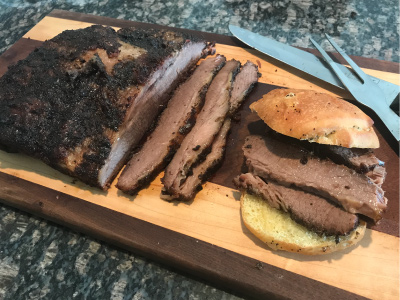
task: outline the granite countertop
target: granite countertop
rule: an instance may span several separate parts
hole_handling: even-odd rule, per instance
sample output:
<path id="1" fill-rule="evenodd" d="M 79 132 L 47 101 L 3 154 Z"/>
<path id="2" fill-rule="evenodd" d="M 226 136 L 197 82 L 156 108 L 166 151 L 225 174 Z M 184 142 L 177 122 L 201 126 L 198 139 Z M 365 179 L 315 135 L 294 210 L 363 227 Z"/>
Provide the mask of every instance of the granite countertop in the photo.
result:
<path id="1" fill-rule="evenodd" d="M 228 24 L 232 23 L 295 46 L 310 47 L 309 36 L 322 42 L 324 32 L 330 34 L 349 54 L 390 61 L 399 62 L 399 33 L 398 29 L 399 11 L 398 1 L 386 0 L 349 1 L 295 0 L 270 1 L 212 0 L 166 1 L 150 0 L 138 1 L 104 0 L 97 1 L 87 0 L 37 0 L 0 0 L 0 55 L 6 50 L 54 8 L 116 18 L 192 29 L 229 35 Z M 20 211 L 0 204 L 0 299 L 160 299 L 239 299 L 239 297 L 182 274 L 146 259 Z"/>

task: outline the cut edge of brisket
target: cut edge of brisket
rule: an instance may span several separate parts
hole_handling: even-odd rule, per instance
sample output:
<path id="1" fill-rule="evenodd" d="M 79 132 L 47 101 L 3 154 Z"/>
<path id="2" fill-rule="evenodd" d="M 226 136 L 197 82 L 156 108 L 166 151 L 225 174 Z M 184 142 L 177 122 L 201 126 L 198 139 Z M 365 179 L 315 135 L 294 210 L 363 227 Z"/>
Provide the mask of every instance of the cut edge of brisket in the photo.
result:
<path id="1" fill-rule="evenodd" d="M 234 183 L 240 191 L 249 193 L 262 198 L 272 207 L 283 211 L 289 214 L 292 219 L 310 230 L 319 234 L 334 235 L 347 235 L 358 226 L 358 216 L 345 211 L 321 197 L 292 187 L 286 187 L 271 181 L 266 182 L 259 177 L 250 173 L 246 173 L 240 175 L 234 179 Z"/>
<path id="2" fill-rule="evenodd" d="M 336 164 L 328 160 L 322 160 L 308 154 L 300 149 L 291 145 L 283 143 L 268 136 L 263 137 L 259 136 L 248 136 L 243 147 L 246 159 L 246 163 L 252 173 L 266 180 L 273 180 L 285 186 L 296 185 L 297 187 L 309 192 L 314 193 L 340 204 L 344 209 L 351 213 L 357 213 L 362 214 L 372 219 L 376 222 L 380 219 L 387 206 L 387 200 L 384 196 L 383 190 L 378 186 L 370 181 L 365 175 L 357 173 L 345 166 Z"/>
<path id="3" fill-rule="evenodd" d="M 205 103 L 196 120 L 196 124 L 184 139 L 168 166 L 166 167 L 162 181 L 168 194 L 178 197 L 179 191 L 179 187 L 191 173 L 193 166 L 209 152 L 212 142 L 219 131 L 229 111 L 229 102 L 230 92 L 234 78 L 240 67 L 240 62 L 233 60 L 229 60 L 216 76 L 212 82 L 207 92 Z"/>
<path id="4" fill-rule="evenodd" d="M 186 178 L 185 182 L 181 185 L 179 187 L 174 195 L 169 194 L 167 190 L 163 189 L 160 197 L 165 200 L 171 200 L 175 199 L 177 200 L 188 201 L 194 198 L 197 193 L 202 190 L 202 183 L 218 168 L 222 161 L 225 151 L 226 142 L 226 138 L 230 129 L 231 123 L 231 119 L 227 118 L 221 128 L 219 132 L 215 138 L 211 146 L 211 150 L 209 154 L 205 157 L 204 161 L 199 162 L 198 164 L 194 166 L 191 175 Z"/>
<path id="5" fill-rule="evenodd" d="M 327 158 L 331 160 L 335 163 L 344 165 L 352 169 L 361 174 L 365 174 L 371 181 L 381 187 L 385 179 L 386 175 L 385 163 L 376 157 L 372 149 L 366 148 L 350 148 L 334 145 L 329 145 L 314 143 L 286 136 L 276 132 L 271 132 L 277 139 L 283 142 L 299 146 L 307 150 L 320 158 L 325 159 Z"/>
<path id="6" fill-rule="evenodd" d="M 258 66 L 251 61 L 247 61 L 243 66 L 238 74 L 235 79 L 232 89 L 230 101 L 230 108 L 229 112 L 230 116 L 234 115 L 238 110 L 247 96 L 253 89 L 255 85 L 258 81 L 258 78 L 262 76 L 258 71 Z"/>
<path id="7" fill-rule="evenodd" d="M 149 129 L 165 104 L 169 99 L 170 93 L 174 90 L 181 79 L 197 62 L 204 54 L 205 42 L 200 42 L 192 43 L 188 42 L 180 52 L 166 60 L 162 65 L 167 67 L 165 70 L 161 68 L 153 74 L 150 80 L 151 84 L 141 91 L 130 108 L 119 137 L 112 147 L 109 155 L 99 172 L 99 185 L 104 188 L 107 188 L 126 162 L 130 154 L 131 149 L 136 146 L 143 136 Z M 137 127 L 140 123 L 140 128 Z"/>
<path id="8" fill-rule="evenodd" d="M 118 173 L 131 149 L 147 130 L 169 97 L 168 93 L 174 88 L 181 74 L 195 65 L 200 57 L 212 52 L 212 45 L 190 35 L 166 30 L 122 28 L 117 32 L 109 27 L 95 25 L 82 29 L 65 31 L 52 39 L 45 42 L 25 59 L 12 66 L 0 79 L 0 143 L 6 148 L 12 149 L 40 159 L 52 167 L 80 180 L 89 185 L 107 189 L 110 183 Z"/>
<path id="9" fill-rule="evenodd" d="M 250 61 L 247 61 L 236 76 L 232 88 L 230 100 L 229 116 L 227 117 L 218 134 L 212 143 L 210 153 L 200 162 L 193 168 L 191 175 L 187 177 L 185 181 L 176 191 L 176 195 L 169 195 L 165 188 L 162 192 L 161 197 L 165 200 L 180 199 L 178 200 L 188 201 L 194 198 L 197 193 L 202 189 L 202 185 L 222 163 L 224 157 L 227 138 L 231 125 L 231 118 L 237 111 L 249 93 L 250 93 L 257 82 L 260 75 L 258 72 L 258 67 Z"/>
<path id="10" fill-rule="evenodd" d="M 218 55 L 202 61 L 189 78 L 177 88 L 167 106 L 160 117 L 158 123 L 153 132 L 149 135 L 139 151 L 135 153 L 123 170 L 118 180 L 117 188 L 129 194 L 134 194 L 142 187 L 148 183 L 162 168 L 169 160 L 175 152 L 184 137 L 190 130 L 195 122 L 195 117 L 203 104 L 205 94 L 210 83 L 215 75 L 224 64 L 226 60 L 224 56 Z"/>

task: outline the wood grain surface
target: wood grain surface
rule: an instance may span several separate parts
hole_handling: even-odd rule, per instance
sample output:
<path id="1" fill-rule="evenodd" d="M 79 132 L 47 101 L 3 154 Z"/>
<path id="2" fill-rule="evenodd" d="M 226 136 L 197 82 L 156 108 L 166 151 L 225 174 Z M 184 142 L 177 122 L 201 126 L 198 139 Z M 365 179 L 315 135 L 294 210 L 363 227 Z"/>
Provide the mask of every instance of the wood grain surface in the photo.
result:
<path id="1" fill-rule="evenodd" d="M 389 200 L 389 208 L 382 221 L 377 225 L 370 224 L 365 237 L 360 244 L 339 253 L 311 257 L 288 253 L 272 251 L 251 235 L 241 222 L 239 204 L 239 193 L 232 186 L 232 178 L 240 173 L 243 160 L 241 147 L 246 135 L 263 131 L 264 126 L 248 108 L 249 104 L 276 87 L 307 88 L 324 91 L 348 98 L 348 93 L 301 74 L 247 48 L 232 38 L 213 34 L 191 32 L 217 42 L 217 53 L 245 62 L 249 59 L 259 64 L 262 75 L 260 82 L 244 104 L 240 120 L 234 124 L 229 138 L 226 156 L 222 167 L 210 180 L 193 201 L 188 203 L 166 202 L 159 198 L 161 188 L 160 175 L 135 197 L 127 196 L 116 189 L 114 185 L 106 192 L 88 186 L 56 171 L 39 161 L 24 155 L 0 151 L 0 197 L 2 202 L 64 225 L 169 265 L 206 280 L 215 285 L 255 297 L 310 299 L 330 298 L 351 299 L 364 297 L 376 299 L 399 299 L 399 162 L 396 147 L 387 140 L 383 129 L 377 128 L 382 147 L 376 151 L 377 156 L 387 163 L 388 178 L 383 187 Z M 5 73 L 7 66 L 26 56 L 44 41 L 67 29 L 78 29 L 96 23 L 118 28 L 124 26 L 161 27 L 154 25 L 61 11 L 54 11 L 41 21 L 19 41 L 0 57 L 0 75 Z M 370 74 L 398 84 L 399 74 L 390 71 L 396 70 L 396 64 L 355 57 L 356 62 Z"/>

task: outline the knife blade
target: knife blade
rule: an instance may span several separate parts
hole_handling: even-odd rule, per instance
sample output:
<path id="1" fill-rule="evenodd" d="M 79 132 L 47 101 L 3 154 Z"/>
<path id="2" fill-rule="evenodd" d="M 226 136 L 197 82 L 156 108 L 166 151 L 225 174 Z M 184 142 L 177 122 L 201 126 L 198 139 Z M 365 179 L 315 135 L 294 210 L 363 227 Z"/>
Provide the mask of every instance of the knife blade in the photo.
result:
<path id="1" fill-rule="evenodd" d="M 333 71 L 325 65 L 325 62 L 313 54 L 288 45 L 252 32 L 234 25 L 229 25 L 229 29 L 234 36 L 244 43 L 253 48 L 273 58 L 291 66 L 308 74 L 343 89 L 346 89 L 342 83 Z M 382 90 L 385 95 L 385 99 L 381 99 L 389 106 L 393 105 L 399 98 L 400 86 L 377 78 L 373 76 L 368 75 Z M 360 80 L 345 66 L 337 63 L 338 67 L 345 73 L 348 78 L 355 81 Z"/>

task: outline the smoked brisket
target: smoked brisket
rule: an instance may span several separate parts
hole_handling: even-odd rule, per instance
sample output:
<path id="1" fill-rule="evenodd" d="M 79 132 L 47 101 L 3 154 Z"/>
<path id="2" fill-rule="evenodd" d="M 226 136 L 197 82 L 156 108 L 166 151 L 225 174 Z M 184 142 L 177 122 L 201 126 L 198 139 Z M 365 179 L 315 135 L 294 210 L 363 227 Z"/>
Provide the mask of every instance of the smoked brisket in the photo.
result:
<path id="1" fill-rule="evenodd" d="M 258 81 L 259 76 L 262 76 L 258 72 L 258 66 L 251 61 L 247 61 L 241 69 L 239 73 L 236 77 L 232 88 L 230 100 L 230 104 L 229 115 L 232 116 L 236 113 L 246 97 L 251 92 L 255 85 Z"/>
<path id="2" fill-rule="evenodd" d="M 179 187 L 174 190 L 175 194 L 170 196 L 166 191 L 162 191 L 161 197 L 165 200 L 170 200 L 177 199 L 187 201 L 193 199 L 197 193 L 202 189 L 202 184 L 207 178 L 220 164 L 223 158 L 225 151 L 226 142 L 226 138 L 230 129 L 231 123 L 231 119 L 227 118 L 221 128 L 219 132 L 215 138 L 212 144 L 210 153 L 206 156 L 205 160 L 196 165 L 193 169 L 190 175 L 186 179 Z"/>
<path id="3" fill-rule="evenodd" d="M 193 169 L 190 176 L 187 177 L 183 184 L 178 187 L 175 191 L 175 198 L 186 201 L 194 198 L 197 192 L 202 189 L 202 183 L 218 168 L 224 157 L 227 138 L 231 125 L 231 117 L 236 114 L 237 111 L 246 97 L 251 91 L 259 79 L 258 68 L 254 63 L 247 61 L 235 78 L 231 92 L 229 113 L 219 132 L 215 138 L 212 144 L 210 153 L 206 156 L 204 160 L 196 165 Z M 164 190 L 163 198 L 170 200 L 174 198 L 170 195 L 167 195 Z"/>
<path id="4" fill-rule="evenodd" d="M 0 80 L 0 144 L 4 148 L 21 152 L 40 159 L 51 166 L 88 184 L 106 189 L 125 162 L 131 149 L 135 146 L 147 131 L 168 100 L 170 92 L 174 90 L 182 76 L 196 64 L 200 57 L 208 54 L 211 48 L 203 41 L 186 34 L 165 30 L 124 28 L 116 32 L 112 28 L 95 25 L 84 29 L 65 31 L 54 38 L 45 42 L 25 59 L 10 67 L 8 71 Z"/>
<path id="5" fill-rule="evenodd" d="M 154 174 L 160 171 L 173 155 L 184 137 L 194 124 L 196 116 L 204 101 L 204 97 L 208 87 L 214 76 L 225 63 L 226 59 L 222 56 L 216 56 L 205 60 L 199 65 L 189 79 L 179 86 L 163 112 L 154 131 L 150 134 L 141 148 L 131 159 L 124 169 L 118 180 L 117 187 L 126 193 L 133 194 L 152 179 Z"/>
<path id="6" fill-rule="evenodd" d="M 229 111 L 229 104 L 230 92 L 234 78 L 240 67 L 240 62 L 233 60 L 229 60 L 226 64 L 218 73 L 212 82 L 207 92 L 204 106 L 197 117 L 195 125 L 185 138 L 171 161 L 165 170 L 163 181 L 165 191 L 170 195 L 174 197 L 179 195 L 179 188 L 190 174 L 194 165 L 204 157 L 209 151 L 214 138 L 218 133 Z"/>
<path id="7" fill-rule="evenodd" d="M 235 185 L 240 189 L 260 197 L 267 201 L 269 205 L 274 208 L 279 209 L 290 214 L 291 218 L 300 224 L 313 231 L 320 234 L 333 235 L 345 235 L 352 231 L 358 224 L 358 216 L 345 211 L 321 197 L 292 187 L 286 187 L 273 181 L 266 182 L 259 177 L 249 173 L 239 175 L 234 180 Z"/>
<path id="8" fill-rule="evenodd" d="M 364 174 L 374 183 L 380 186 L 383 184 L 386 176 L 386 170 L 384 162 L 378 159 L 375 155 L 372 149 L 354 148 L 348 148 L 340 146 L 311 143 L 307 141 L 303 141 L 274 132 L 270 132 L 276 138 L 283 142 L 301 147 L 321 158 L 327 158 L 338 164 L 343 164 L 359 173 Z"/>
<path id="9" fill-rule="evenodd" d="M 384 166 L 384 162 L 378 159 L 375 155 L 371 149 L 349 148 L 342 147 L 338 146 L 321 145 L 322 150 L 326 155 L 336 163 L 343 164 L 349 167 L 355 169 L 359 173 L 365 174 L 371 181 L 380 186 L 382 185 L 385 179 L 386 175 L 386 169 Z"/>
<path id="10" fill-rule="evenodd" d="M 387 205 L 387 200 L 384 196 L 383 190 L 377 185 L 373 183 L 363 174 L 358 173 L 351 169 L 343 165 L 338 165 L 327 159 L 321 159 L 298 147 L 283 143 L 268 136 L 264 137 L 256 136 L 247 137 L 243 148 L 247 166 L 250 172 L 266 180 L 273 180 L 284 186 L 294 185 L 301 189 L 321 196 L 337 203 L 350 213 L 357 213 L 362 214 L 376 221 L 380 220 Z"/>

